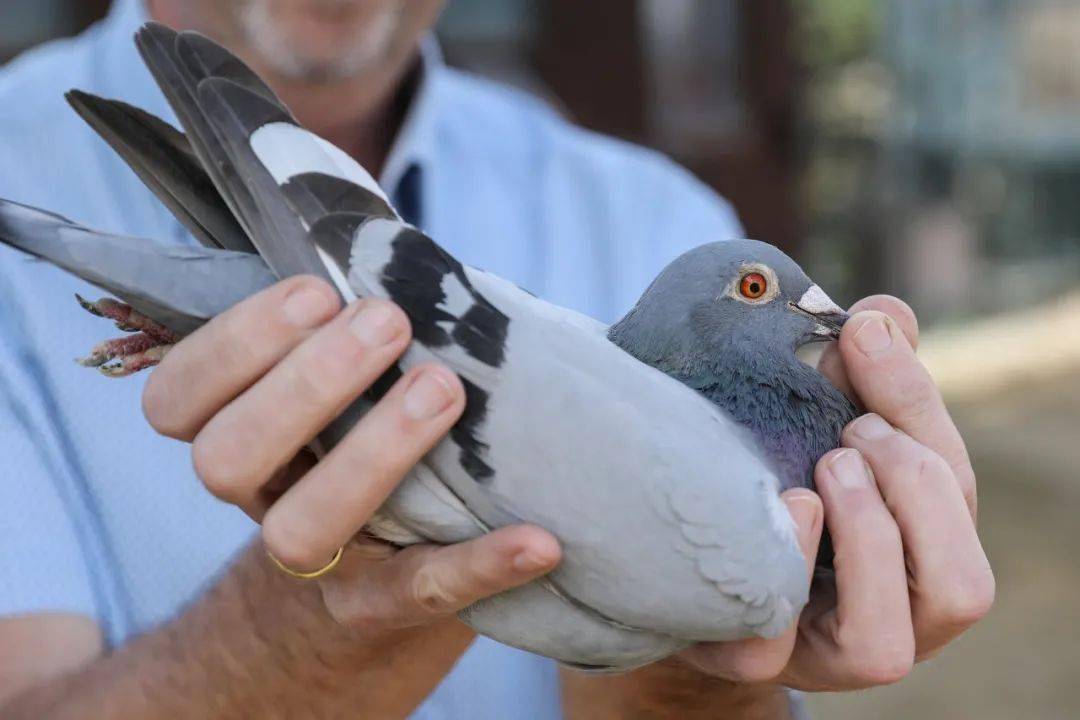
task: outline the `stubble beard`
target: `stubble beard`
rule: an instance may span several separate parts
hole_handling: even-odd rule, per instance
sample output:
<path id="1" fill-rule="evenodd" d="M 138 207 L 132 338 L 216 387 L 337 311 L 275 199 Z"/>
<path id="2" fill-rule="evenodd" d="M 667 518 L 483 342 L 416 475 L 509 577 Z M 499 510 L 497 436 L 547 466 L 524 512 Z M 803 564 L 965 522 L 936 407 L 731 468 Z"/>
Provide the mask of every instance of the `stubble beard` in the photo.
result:
<path id="1" fill-rule="evenodd" d="M 259 57 L 273 70 L 290 79 L 302 81 L 323 82 L 338 80 L 356 76 L 375 66 L 389 54 L 401 17 L 401 7 L 394 3 L 367 24 L 345 51 L 335 57 L 314 57 L 304 54 L 292 45 L 288 33 L 273 15 L 266 0 L 245 0 L 238 9 L 237 20 L 245 40 Z M 342 0 L 323 0 L 331 6 Z"/>

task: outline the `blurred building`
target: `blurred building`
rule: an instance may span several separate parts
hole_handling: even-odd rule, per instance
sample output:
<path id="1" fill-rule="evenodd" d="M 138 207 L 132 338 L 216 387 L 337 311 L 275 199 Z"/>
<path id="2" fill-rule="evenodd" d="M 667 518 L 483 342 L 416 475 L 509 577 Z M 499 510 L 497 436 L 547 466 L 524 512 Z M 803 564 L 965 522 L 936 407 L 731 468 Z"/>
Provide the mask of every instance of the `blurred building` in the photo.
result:
<path id="1" fill-rule="evenodd" d="M 785 0 L 637 0 L 591 0 L 451 0 L 439 31 L 448 57 L 453 63 L 534 90 L 562 108 L 566 114 L 587 127 L 659 149 L 676 158 L 735 204 L 750 236 L 768 240 L 797 254 L 803 234 L 796 193 L 798 166 L 796 120 L 800 77 L 794 55 L 792 3 Z"/>
<path id="2" fill-rule="evenodd" d="M 1080 4 L 1052 0 L 1006 3 L 995 0 L 951 0 L 944 2 L 850 2 L 864 7 L 864 43 L 846 57 L 827 58 L 818 69 L 809 107 L 809 134 L 814 148 L 808 178 L 816 246 L 826 249 L 820 265 L 845 267 L 855 293 L 884 287 L 912 299 L 927 318 L 997 311 L 1043 300 L 1080 285 L 1080 53 Z M 839 33 L 845 19 L 834 17 L 821 20 Z"/>

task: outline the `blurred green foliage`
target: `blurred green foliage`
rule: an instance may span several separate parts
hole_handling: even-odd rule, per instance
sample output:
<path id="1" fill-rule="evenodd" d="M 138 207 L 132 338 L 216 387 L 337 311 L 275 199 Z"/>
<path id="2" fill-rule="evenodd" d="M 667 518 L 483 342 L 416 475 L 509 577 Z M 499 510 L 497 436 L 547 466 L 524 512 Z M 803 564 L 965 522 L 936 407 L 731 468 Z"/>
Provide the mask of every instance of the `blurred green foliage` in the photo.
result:
<path id="1" fill-rule="evenodd" d="M 798 24 L 797 50 L 805 64 L 814 69 L 833 67 L 861 59 L 874 51 L 883 5 L 876 0 L 803 0 L 795 5 L 799 13 Z"/>

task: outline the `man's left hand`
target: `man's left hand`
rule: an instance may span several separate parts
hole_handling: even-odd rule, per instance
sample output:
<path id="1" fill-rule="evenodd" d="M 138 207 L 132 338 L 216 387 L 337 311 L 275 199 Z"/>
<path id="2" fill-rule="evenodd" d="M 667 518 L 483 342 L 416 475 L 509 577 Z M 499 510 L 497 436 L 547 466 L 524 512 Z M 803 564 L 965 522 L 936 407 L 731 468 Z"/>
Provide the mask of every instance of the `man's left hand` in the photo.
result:
<path id="1" fill-rule="evenodd" d="M 876 296 L 857 302 L 837 344 L 826 349 L 819 367 L 837 386 L 862 402 L 868 412 L 845 427 L 840 448 L 825 455 L 816 466 L 815 480 L 820 498 L 803 489 L 784 493 L 810 559 L 815 556 L 821 504 L 834 547 L 835 582 L 815 582 L 810 601 L 795 626 L 778 639 L 700 644 L 684 652 L 681 657 L 707 673 L 739 682 L 770 681 L 805 690 L 847 690 L 892 683 L 907 675 L 914 663 L 931 656 L 986 614 L 994 599 L 994 578 L 976 531 L 976 481 L 967 450 L 930 375 L 914 355 L 918 339 L 917 321 L 907 305 L 893 297 Z"/>

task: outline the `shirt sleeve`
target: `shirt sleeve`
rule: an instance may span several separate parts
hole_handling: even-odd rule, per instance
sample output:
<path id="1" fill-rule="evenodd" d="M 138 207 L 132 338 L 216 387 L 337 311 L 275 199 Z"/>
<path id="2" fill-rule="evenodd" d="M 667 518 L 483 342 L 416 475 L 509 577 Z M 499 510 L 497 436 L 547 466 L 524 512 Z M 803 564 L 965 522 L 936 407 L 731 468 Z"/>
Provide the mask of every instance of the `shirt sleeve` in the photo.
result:
<path id="1" fill-rule="evenodd" d="M 84 523 L 78 523 L 78 486 L 72 482 L 54 412 L 31 354 L 13 327 L 19 309 L 5 302 L 4 314 L 0 318 L 0 494 L 0 612 L 0 616 L 47 612 L 75 613 L 97 618 L 99 614 L 86 551 L 93 546 Z M 10 268 L 10 252 L 0 259 L 0 292 L 5 296 L 5 270 Z"/>

